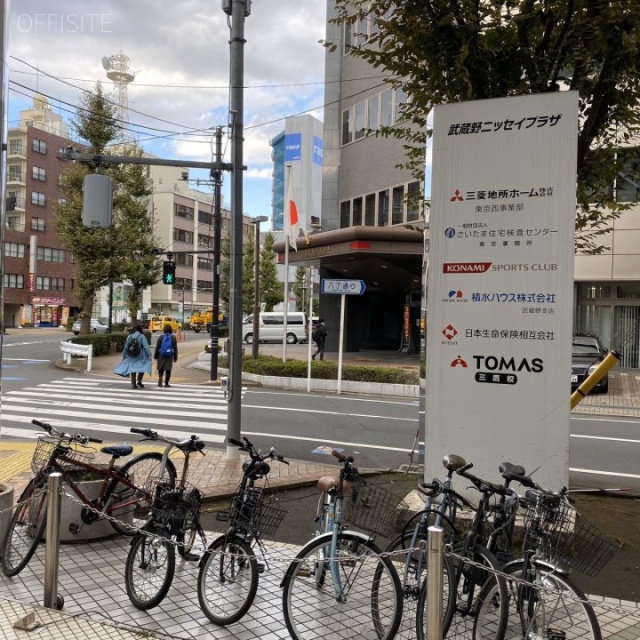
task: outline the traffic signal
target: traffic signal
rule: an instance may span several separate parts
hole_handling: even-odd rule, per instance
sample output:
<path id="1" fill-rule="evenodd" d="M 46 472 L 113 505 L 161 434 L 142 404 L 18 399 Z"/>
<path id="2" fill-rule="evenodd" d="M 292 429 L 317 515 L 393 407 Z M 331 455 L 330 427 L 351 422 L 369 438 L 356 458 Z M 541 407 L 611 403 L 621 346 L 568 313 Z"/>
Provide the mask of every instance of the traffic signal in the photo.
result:
<path id="1" fill-rule="evenodd" d="M 171 261 L 165 261 L 163 264 L 163 276 L 162 278 L 163 284 L 172 285 L 175 283 L 175 263 Z"/>

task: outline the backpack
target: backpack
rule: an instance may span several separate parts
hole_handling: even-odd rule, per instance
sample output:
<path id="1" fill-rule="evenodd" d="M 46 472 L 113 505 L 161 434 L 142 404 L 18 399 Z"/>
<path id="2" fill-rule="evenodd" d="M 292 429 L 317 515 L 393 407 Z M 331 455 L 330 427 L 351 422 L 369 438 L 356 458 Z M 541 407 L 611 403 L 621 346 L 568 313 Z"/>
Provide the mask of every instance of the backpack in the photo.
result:
<path id="1" fill-rule="evenodd" d="M 160 356 L 165 357 L 169 357 L 173 356 L 173 344 L 172 335 L 169 333 L 165 333 L 162 338 L 160 349 Z"/>
<path id="2" fill-rule="evenodd" d="M 141 351 L 141 347 L 138 338 L 131 337 L 128 344 L 127 349 L 127 354 L 129 357 L 136 358 L 140 355 Z"/>
<path id="3" fill-rule="evenodd" d="M 313 331 L 312 334 L 312 339 L 315 343 L 316 342 L 322 337 L 322 333 L 320 327 L 316 326 Z"/>

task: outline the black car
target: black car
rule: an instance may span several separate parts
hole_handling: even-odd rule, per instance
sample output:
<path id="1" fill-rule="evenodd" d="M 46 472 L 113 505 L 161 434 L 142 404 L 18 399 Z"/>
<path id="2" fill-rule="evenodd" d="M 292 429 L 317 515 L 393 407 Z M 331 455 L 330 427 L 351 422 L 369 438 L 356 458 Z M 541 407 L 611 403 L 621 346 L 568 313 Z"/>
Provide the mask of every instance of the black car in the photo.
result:
<path id="1" fill-rule="evenodd" d="M 572 357 L 571 388 L 573 392 L 597 367 L 604 360 L 609 350 L 605 348 L 598 336 L 591 334 L 578 334 L 573 336 L 572 345 Z M 608 374 L 595 385 L 592 391 L 606 393 L 608 392 Z"/>

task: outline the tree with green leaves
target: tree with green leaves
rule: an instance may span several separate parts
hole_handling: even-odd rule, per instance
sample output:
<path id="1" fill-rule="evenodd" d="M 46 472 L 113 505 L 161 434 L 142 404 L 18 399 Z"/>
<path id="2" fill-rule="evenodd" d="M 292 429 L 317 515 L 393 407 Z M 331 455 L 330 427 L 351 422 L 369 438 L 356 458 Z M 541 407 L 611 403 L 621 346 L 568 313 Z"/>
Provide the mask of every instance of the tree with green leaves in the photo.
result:
<path id="1" fill-rule="evenodd" d="M 56 229 L 58 235 L 73 256 L 76 268 L 76 294 L 81 304 L 81 333 L 88 333 L 95 294 L 101 288 L 114 282 L 129 281 L 132 286 L 127 305 L 132 317 L 136 318 L 141 305 L 142 290 L 160 280 L 160 265 L 157 257 L 151 255 L 151 249 L 158 245 L 153 234 L 153 224 L 148 202 L 150 190 L 144 167 L 140 165 L 124 165 L 106 164 L 101 167 L 93 167 L 90 163 L 78 162 L 63 173 L 61 179 L 65 200 L 56 204 Z M 108 154 L 107 145 L 114 143 L 117 137 L 115 108 L 104 95 L 99 82 L 94 92 L 86 92 L 80 100 L 80 109 L 73 123 L 76 133 L 86 145 L 86 152 L 94 154 Z M 90 229 L 83 226 L 82 218 L 84 177 L 96 169 L 112 178 L 114 187 L 112 223 L 110 227 Z M 142 156 L 139 149 L 130 146 L 118 155 Z M 140 252 L 141 260 L 135 258 L 134 251 Z"/>
<path id="2" fill-rule="evenodd" d="M 277 272 L 277 255 L 273 250 L 273 245 L 276 239 L 270 231 L 265 237 L 263 245 L 260 253 L 260 294 L 261 300 L 265 305 L 265 311 L 273 311 L 274 307 L 284 301 L 283 283 L 278 279 Z"/>
<path id="3" fill-rule="evenodd" d="M 242 298 L 242 304 L 243 312 L 248 315 L 253 311 L 255 300 L 255 250 L 253 247 L 249 248 L 248 237 L 245 237 L 245 248 L 243 258 Z"/>
<path id="4" fill-rule="evenodd" d="M 295 271 L 295 278 L 292 289 L 296 299 L 296 311 L 306 311 L 308 307 L 308 299 L 305 294 L 307 290 L 307 270 L 302 266 L 298 266 Z"/>
<path id="5" fill-rule="evenodd" d="M 634 180 L 640 179 L 640 162 L 633 166 L 632 158 L 638 158 L 638 150 L 628 147 L 640 130 L 640 0 L 421 0 L 336 0 L 336 22 L 348 26 L 352 41 L 367 42 L 351 48 L 350 53 L 389 75 L 384 81 L 403 88 L 409 98 L 403 107 L 403 122 L 379 130 L 379 134 L 405 140 L 408 166 L 419 180 L 424 177 L 424 149 L 430 134 L 426 120 L 434 104 L 531 94 L 568 89 L 579 91 L 580 116 L 576 226 L 578 247 L 595 253 L 604 249 L 597 245 L 599 235 L 606 232 L 608 223 L 630 205 L 617 202 L 612 188 L 622 169 Z M 375 24 L 367 35 L 365 27 Z"/>

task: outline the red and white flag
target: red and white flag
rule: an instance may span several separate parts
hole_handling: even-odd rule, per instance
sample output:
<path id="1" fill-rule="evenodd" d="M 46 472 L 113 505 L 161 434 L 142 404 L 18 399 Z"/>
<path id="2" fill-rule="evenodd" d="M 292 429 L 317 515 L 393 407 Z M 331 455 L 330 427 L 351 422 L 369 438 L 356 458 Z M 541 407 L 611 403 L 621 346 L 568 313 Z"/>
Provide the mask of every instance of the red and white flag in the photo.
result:
<path id="1" fill-rule="evenodd" d="M 289 246 L 297 252 L 297 245 L 296 240 L 299 234 L 299 219 L 296 204 L 293 198 L 292 182 L 289 175 L 287 188 L 287 192 L 284 205 L 284 232 Z"/>

